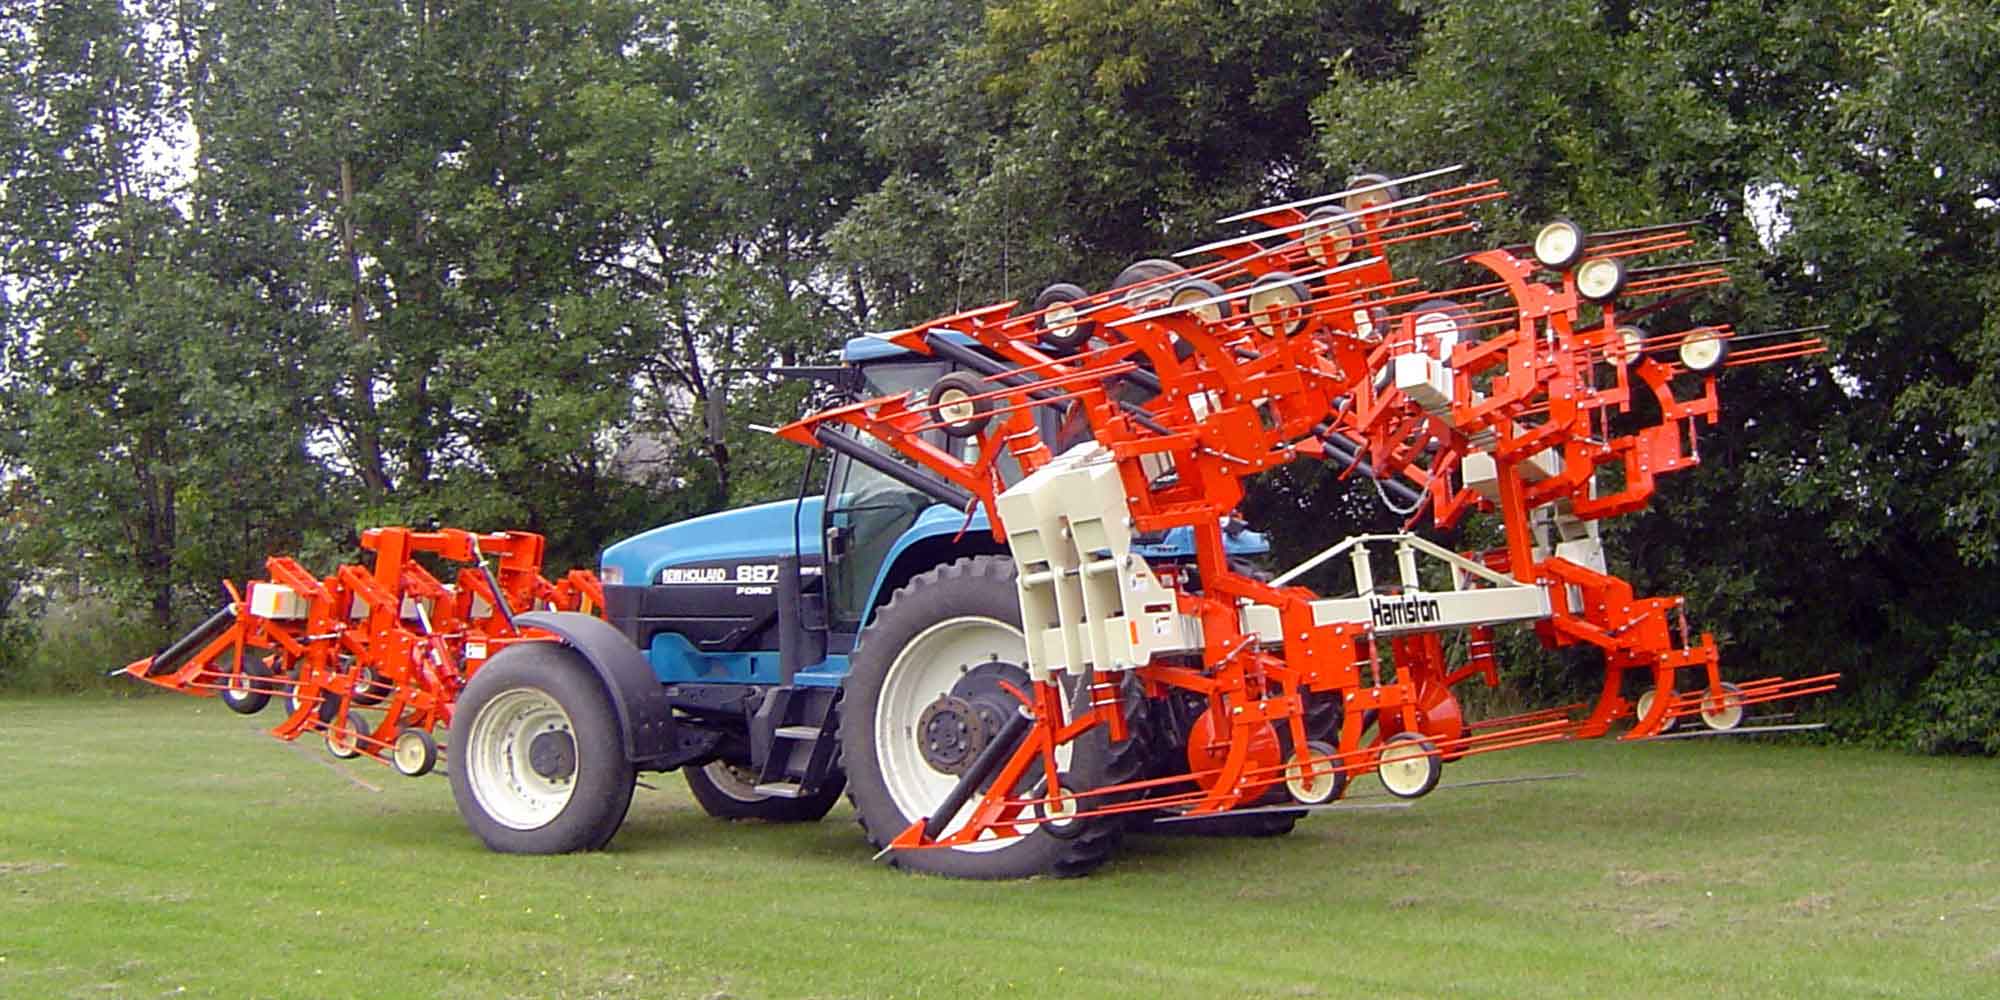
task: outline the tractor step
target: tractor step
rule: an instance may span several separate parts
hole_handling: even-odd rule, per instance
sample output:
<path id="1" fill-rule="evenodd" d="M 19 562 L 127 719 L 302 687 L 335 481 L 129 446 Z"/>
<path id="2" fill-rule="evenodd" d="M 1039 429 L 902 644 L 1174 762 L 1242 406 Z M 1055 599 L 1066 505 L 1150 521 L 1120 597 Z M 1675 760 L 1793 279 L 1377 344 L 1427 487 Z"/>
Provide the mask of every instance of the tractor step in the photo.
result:
<path id="1" fill-rule="evenodd" d="M 793 799 L 801 797 L 804 793 L 803 785 L 795 782 L 770 782 L 754 785 L 754 792 L 769 797 Z"/>

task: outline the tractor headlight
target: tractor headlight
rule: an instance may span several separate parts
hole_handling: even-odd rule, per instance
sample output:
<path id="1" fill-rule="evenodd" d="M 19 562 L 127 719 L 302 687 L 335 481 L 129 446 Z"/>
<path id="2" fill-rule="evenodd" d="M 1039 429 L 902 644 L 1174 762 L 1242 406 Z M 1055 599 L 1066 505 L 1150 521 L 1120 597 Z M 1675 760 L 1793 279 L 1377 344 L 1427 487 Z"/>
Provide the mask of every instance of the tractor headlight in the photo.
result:
<path id="1" fill-rule="evenodd" d="M 1602 257 L 1586 260 L 1575 270 L 1575 282 L 1578 293 L 1588 300 L 1601 303 L 1614 298 L 1622 289 L 1625 282 L 1625 270 L 1621 261 L 1615 258 Z"/>
<path id="2" fill-rule="evenodd" d="M 1685 338 L 1679 347 L 1679 355 L 1682 365 L 1695 372 L 1708 372 L 1720 366 L 1728 354 L 1727 342 L 1713 333 L 1705 333 Z"/>
<path id="3" fill-rule="evenodd" d="M 1533 251 L 1536 258 L 1543 266 L 1555 270 L 1565 269 L 1576 262 L 1583 252 L 1585 237 L 1583 230 L 1576 223 L 1559 219 L 1544 226 L 1537 233 L 1533 241 Z"/>
<path id="4" fill-rule="evenodd" d="M 615 565 L 607 564 L 600 567 L 598 575 L 601 583 L 608 585 L 622 585 L 623 581 L 622 567 Z"/>

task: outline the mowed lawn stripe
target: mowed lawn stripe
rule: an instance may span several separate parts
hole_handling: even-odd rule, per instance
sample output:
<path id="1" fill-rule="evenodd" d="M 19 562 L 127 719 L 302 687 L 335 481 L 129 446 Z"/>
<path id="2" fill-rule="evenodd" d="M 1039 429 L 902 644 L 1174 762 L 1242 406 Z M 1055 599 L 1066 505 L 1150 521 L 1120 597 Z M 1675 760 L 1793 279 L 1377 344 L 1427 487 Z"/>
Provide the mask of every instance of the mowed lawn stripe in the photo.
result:
<path id="1" fill-rule="evenodd" d="M 1112 865 L 1087 880 L 985 884 L 906 876 L 873 862 L 846 806 L 805 827 L 716 822 L 699 813 L 677 775 L 652 775 L 610 852 L 531 859 L 489 854 L 461 827 L 444 779 L 406 780 L 373 763 L 330 761 L 315 740 L 285 746 L 262 735 L 276 713 L 244 720 L 209 700 L 0 700 L 0 953 L 0 996 L 138 996 L 741 997 L 1218 997 L 2000 996 L 2000 764 L 1720 739 L 1633 746 L 1592 743 L 1538 747 L 1449 765 L 1444 783 L 1578 770 L 1578 779 L 1441 791 L 1410 809 L 1316 815 L 1280 840 L 1134 835 Z"/>

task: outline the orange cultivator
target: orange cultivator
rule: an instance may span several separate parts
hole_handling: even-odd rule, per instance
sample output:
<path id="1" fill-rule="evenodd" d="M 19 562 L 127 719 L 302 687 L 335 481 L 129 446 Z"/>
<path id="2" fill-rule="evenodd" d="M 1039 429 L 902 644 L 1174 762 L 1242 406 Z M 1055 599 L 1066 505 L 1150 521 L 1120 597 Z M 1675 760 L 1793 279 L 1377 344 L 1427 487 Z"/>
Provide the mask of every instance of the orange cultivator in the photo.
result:
<path id="1" fill-rule="evenodd" d="M 169 689 L 202 696 L 219 696 L 237 713 L 260 712 L 274 695 L 284 700 L 288 714 L 270 733 L 284 741 L 321 731 L 331 752 L 340 757 L 372 756 L 413 777 L 429 772 L 437 760 L 436 727 L 449 724 L 455 696 L 482 663 L 510 643 L 544 637 L 531 628 L 515 627 L 515 613 L 535 609 L 595 611 L 603 606 L 603 591 L 592 573 L 575 570 L 553 583 L 540 575 L 544 546 L 543 536 L 527 532 L 477 533 L 455 529 L 420 531 L 391 527 L 365 531 L 360 546 L 375 555 L 373 566 L 345 565 L 319 579 L 287 556 L 267 561 L 270 579 L 250 582 L 240 591 L 227 584 L 232 600 L 192 632 L 158 654 L 132 663 L 120 671 Z M 442 583 L 417 557 L 423 554 L 457 567 L 453 583 Z"/>
<path id="2" fill-rule="evenodd" d="M 1337 195 L 1245 213 L 1261 230 L 1184 252 L 1208 263 L 1140 262 L 1102 293 L 1054 285 L 1026 312 L 1004 302 L 880 337 L 909 352 L 947 359 L 982 376 L 946 375 L 929 393 L 881 397 L 823 411 L 777 431 L 792 441 L 852 453 L 854 430 L 894 447 L 941 491 L 957 490 L 982 506 L 1016 564 L 1030 689 L 1013 692 L 1021 706 L 936 809 L 889 842 L 889 849 L 959 847 L 1119 812 L 1167 810 L 1191 818 L 1264 805 L 1279 788 L 1284 809 L 1331 804 L 1353 774 L 1376 772 L 1392 794 L 1415 798 L 1435 788 L 1444 760 L 1554 740 L 1605 735 L 1616 720 L 1634 719 L 1626 739 L 1651 738 L 1689 714 L 1728 730 L 1749 705 L 1831 689 L 1835 676 L 1725 684 L 1712 636 L 1689 631 L 1681 597 L 1641 598 L 1607 569 L 1597 521 L 1644 508 L 1659 476 L 1698 462 L 1698 429 L 1717 420 L 1716 374 L 1727 364 L 1785 360 L 1824 349 L 1808 338 L 1729 356 L 1739 337 L 1726 325 L 1653 333 L 1633 324 L 1727 278 L 1712 262 L 1635 265 L 1694 243 L 1683 225 L 1590 234 L 1564 220 L 1542 227 L 1532 242 L 1452 258 L 1473 280 L 1435 292 L 1391 272 L 1390 248 L 1472 229 L 1467 209 L 1506 196 L 1489 180 L 1403 197 L 1396 185 L 1445 175 L 1452 167 L 1397 181 L 1372 177 Z M 1303 457 L 1328 460 L 1404 501 L 1405 533 L 1348 539 L 1269 582 L 1230 563 L 1221 524 L 1243 498 L 1245 478 Z M 1547 646 L 1592 646 L 1603 653 L 1606 679 L 1595 704 L 1468 723 L 1452 690 L 1467 679 L 1498 684 L 1494 625 L 1530 623 Z M 1164 777 L 1090 782 L 1080 761 L 1094 733 L 1115 747 L 1149 726 L 1140 707 L 1178 701 L 1200 709 L 1186 736 L 1187 769 Z M 1499 515 L 1505 547 L 1461 554 L 1407 532 L 1423 518 L 1447 529 L 1475 511 Z M 1136 533 L 1191 529 L 1197 554 L 1192 567 L 1152 567 L 1132 550 Z M 1328 598 L 1289 581 L 1334 560 L 1352 575 Z M 1622 692 L 1627 673 L 1641 673 L 1653 690 L 1630 703 Z M 1088 424 L 1089 435 L 1054 441 L 1043 429 Z M 1699 671 L 1699 689 L 1679 692 L 1682 671 Z"/>

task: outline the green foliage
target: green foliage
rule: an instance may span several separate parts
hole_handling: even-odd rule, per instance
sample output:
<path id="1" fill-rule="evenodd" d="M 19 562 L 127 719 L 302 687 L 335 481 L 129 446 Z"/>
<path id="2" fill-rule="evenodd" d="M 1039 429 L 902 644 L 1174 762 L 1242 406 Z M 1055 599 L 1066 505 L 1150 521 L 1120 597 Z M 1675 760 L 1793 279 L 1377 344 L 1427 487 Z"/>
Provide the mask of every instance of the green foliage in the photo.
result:
<path id="1" fill-rule="evenodd" d="M 11 651 L 0 655 L 0 689 L 24 694 L 67 694 L 99 691 L 133 696 L 144 689 L 129 678 L 106 676 L 108 671 L 150 655 L 163 648 L 169 636 L 132 607 L 106 599 L 69 597 L 52 601 L 36 622 L 0 621 L 0 634 Z"/>

